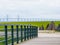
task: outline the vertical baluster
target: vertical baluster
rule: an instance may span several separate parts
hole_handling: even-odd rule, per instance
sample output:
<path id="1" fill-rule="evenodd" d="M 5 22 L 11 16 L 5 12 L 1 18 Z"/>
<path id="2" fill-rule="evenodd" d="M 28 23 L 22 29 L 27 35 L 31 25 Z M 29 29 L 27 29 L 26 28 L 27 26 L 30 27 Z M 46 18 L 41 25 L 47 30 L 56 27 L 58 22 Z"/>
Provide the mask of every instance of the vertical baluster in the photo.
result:
<path id="1" fill-rule="evenodd" d="M 23 32 L 23 26 L 21 24 L 21 42 L 23 42 L 23 35 L 22 30 Z"/>
<path id="2" fill-rule="evenodd" d="M 5 45 L 8 45 L 8 41 L 7 34 L 7 25 L 5 25 Z"/>
<path id="3" fill-rule="evenodd" d="M 29 29 L 27 25 L 27 38 L 29 41 Z"/>
<path id="4" fill-rule="evenodd" d="M 31 38 L 31 24 L 30 26 L 30 40 Z"/>
<path id="5" fill-rule="evenodd" d="M 32 28 L 31 32 L 32 30 L 32 39 L 33 37 L 33 25 Z"/>
<path id="6" fill-rule="evenodd" d="M 31 39 L 32 37 L 32 25 L 31 27 Z"/>
<path id="7" fill-rule="evenodd" d="M 16 33 L 17 39 L 17 45 L 19 42 L 19 36 L 18 25 L 16 25 L 16 27 L 17 35 Z"/>
<path id="8" fill-rule="evenodd" d="M 30 24 L 29 27 L 29 40 L 30 38 L 30 32 L 31 28 L 30 30 Z"/>
<path id="9" fill-rule="evenodd" d="M 12 41 L 12 45 L 14 45 L 14 35 L 13 31 L 14 33 L 13 25 L 11 25 L 11 31 Z"/>
<path id="10" fill-rule="evenodd" d="M 24 41 L 26 41 L 26 26 L 24 24 Z"/>
<path id="11" fill-rule="evenodd" d="M 35 32 L 36 34 L 35 29 L 35 25 L 34 28 L 34 39 L 35 37 Z"/>
<path id="12" fill-rule="evenodd" d="M 37 31 L 35 26 L 35 36 L 36 38 Z"/>
<path id="13" fill-rule="evenodd" d="M 37 38 L 38 36 L 38 27 L 36 27 L 37 33 Z"/>
<path id="14" fill-rule="evenodd" d="M 35 28 L 35 38 L 36 36 L 36 26 Z"/>
<path id="15" fill-rule="evenodd" d="M 38 27 L 35 27 L 36 33 L 36 37 L 38 37 Z"/>
<path id="16" fill-rule="evenodd" d="M 33 39 L 34 37 L 34 25 L 33 27 Z"/>
<path id="17" fill-rule="evenodd" d="M 33 37 L 33 25 L 32 28 L 31 32 L 32 30 L 32 39 Z"/>

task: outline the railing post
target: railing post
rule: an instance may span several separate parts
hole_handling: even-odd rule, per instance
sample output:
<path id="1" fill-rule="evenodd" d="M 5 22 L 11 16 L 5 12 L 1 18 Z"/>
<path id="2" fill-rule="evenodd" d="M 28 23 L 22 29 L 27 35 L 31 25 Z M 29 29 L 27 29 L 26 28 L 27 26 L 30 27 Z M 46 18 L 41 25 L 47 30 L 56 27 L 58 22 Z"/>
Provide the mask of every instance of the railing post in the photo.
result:
<path id="1" fill-rule="evenodd" d="M 35 25 L 35 38 L 37 33 L 36 27 Z"/>
<path id="2" fill-rule="evenodd" d="M 34 34 L 33 32 L 34 35 L 34 39 L 35 37 L 35 26 L 34 25 L 33 30 Z"/>
<path id="3" fill-rule="evenodd" d="M 17 45 L 19 42 L 19 33 L 18 28 L 19 30 L 18 25 L 16 25 L 17 37 Z"/>
<path id="4" fill-rule="evenodd" d="M 31 38 L 31 25 L 30 27 L 30 40 Z"/>
<path id="5" fill-rule="evenodd" d="M 29 29 L 27 25 L 27 38 L 29 41 Z"/>
<path id="6" fill-rule="evenodd" d="M 33 39 L 34 37 L 34 25 L 33 27 Z"/>
<path id="7" fill-rule="evenodd" d="M 26 41 L 26 26 L 24 24 L 24 41 Z"/>
<path id="8" fill-rule="evenodd" d="M 12 45 L 14 45 L 14 35 L 13 30 L 14 32 L 13 25 L 11 25 L 11 31 L 12 41 Z"/>
<path id="9" fill-rule="evenodd" d="M 38 36 L 38 27 L 36 27 L 37 33 L 37 38 Z"/>
<path id="10" fill-rule="evenodd" d="M 23 32 L 23 26 L 21 24 L 21 42 L 23 42 L 23 35 L 22 30 Z"/>
<path id="11" fill-rule="evenodd" d="M 33 27 L 32 25 L 31 35 L 32 33 L 32 39 L 33 37 Z"/>
<path id="12" fill-rule="evenodd" d="M 36 32 L 35 30 L 36 34 L 36 37 L 38 37 L 38 27 L 35 27 Z"/>
<path id="13" fill-rule="evenodd" d="M 28 38 L 28 25 L 26 29 L 27 29 L 27 40 Z"/>
<path id="14" fill-rule="evenodd" d="M 31 39 L 32 37 L 32 25 L 31 27 Z"/>
<path id="15" fill-rule="evenodd" d="M 5 45 L 8 45 L 8 41 L 7 34 L 7 25 L 5 25 Z"/>
<path id="16" fill-rule="evenodd" d="M 34 37 L 36 37 L 36 27 L 34 25 Z"/>
<path id="17" fill-rule="evenodd" d="M 29 26 L 29 40 L 30 38 L 30 24 Z"/>
<path id="18" fill-rule="evenodd" d="M 35 33 L 34 35 L 35 31 L 35 26 L 33 26 L 33 39 L 35 35 Z"/>
<path id="19" fill-rule="evenodd" d="M 33 25 L 32 27 L 32 39 L 33 37 Z"/>

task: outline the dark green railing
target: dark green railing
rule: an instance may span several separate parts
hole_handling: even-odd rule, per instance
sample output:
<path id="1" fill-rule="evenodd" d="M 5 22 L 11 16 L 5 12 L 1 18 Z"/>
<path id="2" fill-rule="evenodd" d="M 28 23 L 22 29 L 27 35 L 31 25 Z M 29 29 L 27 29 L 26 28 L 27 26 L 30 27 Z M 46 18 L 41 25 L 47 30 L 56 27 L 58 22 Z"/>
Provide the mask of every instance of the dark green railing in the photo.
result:
<path id="1" fill-rule="evenodd" d="M 11 45 L 14 45 L 14 42 L 16 42 L 18 45 L 20 42 L 26 41 L 26 40 L 32 39 L 32 38 L 38 37 L 38 27 L 37 26 L 32 26 L 32 25 L 4 25 L 4 29 L 5 31 L 4 32 L 5 32 L 5 40 L 4 40 L 4 45 L 8 45 L 11 44 Z M 8 32 L 11 32 L 11 35 L 10 35 L 11 37 L 10 37 L 10 40 L 8 40 L 8 36 L 10 36 L 8 35 Z M 10 26 L 11 29 L 8 31 L 8 26 Z M 8 43 L 9 41 L 10 43 Z M 15 33 L 16 32 L 16 33 Z M 16 35 L 16 36 L 15 35 Z M 15 36 L 15 37 L 14 37 Z"/>

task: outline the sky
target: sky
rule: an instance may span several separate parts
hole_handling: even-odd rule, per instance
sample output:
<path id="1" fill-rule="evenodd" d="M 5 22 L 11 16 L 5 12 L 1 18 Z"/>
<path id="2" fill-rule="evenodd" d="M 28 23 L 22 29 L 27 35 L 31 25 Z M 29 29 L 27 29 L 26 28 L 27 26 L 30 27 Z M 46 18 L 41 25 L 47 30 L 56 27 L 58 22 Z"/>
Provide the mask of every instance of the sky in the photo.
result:
<path id="1" fill-rule="evenodd" d="M 6 17 L 7 14 L 9 18 L 15 18 L 19 15 L 20 18 L 40 18 L 45 19 L 43 18 L 50 19 L 60 19 L 60 0 L 0 0 L 0 18 L 2 18 Z"/>

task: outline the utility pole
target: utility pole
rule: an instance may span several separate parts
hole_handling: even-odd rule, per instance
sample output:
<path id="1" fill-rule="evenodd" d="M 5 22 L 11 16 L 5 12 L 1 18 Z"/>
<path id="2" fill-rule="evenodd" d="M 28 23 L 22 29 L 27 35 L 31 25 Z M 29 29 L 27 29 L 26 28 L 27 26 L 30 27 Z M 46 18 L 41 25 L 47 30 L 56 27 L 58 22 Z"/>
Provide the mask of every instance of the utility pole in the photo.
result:
<path id="1" fill-rule="evenodd" d="M 19 20 L 19 14 L 17 20 L 18 22 Z"/>
<path id="2" fill-rule="evenodd" d="M 6 18 L 6 19 L 8 23 L 8 14 Z"/>

